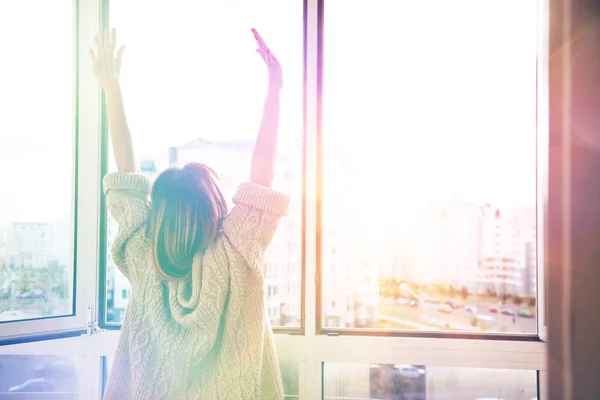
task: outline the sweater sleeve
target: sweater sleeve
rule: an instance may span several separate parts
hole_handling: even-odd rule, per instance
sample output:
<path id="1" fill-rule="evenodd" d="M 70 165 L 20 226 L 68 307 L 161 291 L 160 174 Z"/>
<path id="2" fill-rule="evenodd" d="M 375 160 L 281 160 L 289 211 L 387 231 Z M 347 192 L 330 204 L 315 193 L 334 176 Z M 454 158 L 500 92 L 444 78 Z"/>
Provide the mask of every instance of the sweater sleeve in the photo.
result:
<path id="1" fill-rule="evenodd" d="M 246 262 L 255 273 L 262 274 L 261 264 L 264 252 L 270 243 L 274 235 L 281 217 L 286 214 L 289 203 L 289 197 L 282 193 L 253 182 L 244 182 L 239 187 L 233 198 L 234 206 L 230 213 L 225 218 L 223 222 L 223 232 L 235 248 L 244 258 Z"/>
<path id="2" fill-rule="evenodd" d="M 114 240 L 111 251 L 114 263 L 127 278 L 131 279 L 125 255 L 126 248 L 132 236 L 140 230 L 145 224 L 148 216 L 149 202 L 149 195 L 151 183 L 147 177 L 138 173 L 117 172 L 108 174 L 104 178 L 103 183 L 108 209 L 110 214 L 119 225 L 117 234 Z"/>

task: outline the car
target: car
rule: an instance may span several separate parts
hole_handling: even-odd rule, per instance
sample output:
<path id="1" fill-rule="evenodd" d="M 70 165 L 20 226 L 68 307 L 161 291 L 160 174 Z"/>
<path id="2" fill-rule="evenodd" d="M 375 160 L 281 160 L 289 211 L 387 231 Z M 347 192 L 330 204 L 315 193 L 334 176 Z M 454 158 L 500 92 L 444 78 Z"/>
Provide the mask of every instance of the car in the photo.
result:
<path id="1" fill-rule="evenodd" d="M 528 310 L 524 309 L 522 309 L 518 311 L 518 315 L 519 317 L 528 318 L 533 318 L 534 316 L 532 312 Z"/>
<path id="2" fill-rule="evenodd" d="M 498 308 L 493 306 L 489 308 L 489 312 L 492 313 L 498 313 Z"/>
<path id="3" fill-rule="evenodd" d="M 514 316 L 515 315 L 515 311 L 513 309 L 509 308 L 504 308 L 501 310 L 501 314 L 510 316 Z"/>
<path id="4" fill-rule="evenodd" d="M 438 310 L 438 311 L 446 313 L 452 313 L 453 309 L 450 305 L 446 304 L 443 304 Z"/>
<path id="5" fill-rule="evenodd" d="M 419 378 L 425 375 L 425 371 L 424 369 L 417 366 L 409 365 L 394 365 L 394 369 L 402 376 L 406 378 Z"/>
<path id="6" fill-rule="evenodd" d="M 452 300 L 448 300 L 444 302 L 444 304 L 448 305 L 454 309 L 456 309 L 460 308 L 460 304 L 459 304 Z"/>
<path id="7" fill-rule="evenodd" d="M 472 305 L 466 305 L 464 308 L 464 310 L 470 313 L 477 314 L 478 309 L 477 308 L 476 306 Z"/>
<path id="8" fill-rule="evenodd" d="M 429 296 L 423 296 L 423 300 L 425 303 L 438 304 L 440 303 L 440 300 L 438 298 Z"/>

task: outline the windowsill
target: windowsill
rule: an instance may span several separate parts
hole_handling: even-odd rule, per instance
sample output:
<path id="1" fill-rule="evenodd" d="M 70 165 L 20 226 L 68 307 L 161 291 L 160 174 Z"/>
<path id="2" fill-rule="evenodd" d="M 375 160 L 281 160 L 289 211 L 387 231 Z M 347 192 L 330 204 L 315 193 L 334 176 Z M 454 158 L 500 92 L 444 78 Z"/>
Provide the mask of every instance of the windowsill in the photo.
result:
<path id="1" fill-rule="evenodd" d="M 275 335 L 278 357 L 311 357 L 313 361 L 338 362 L 397 363 L 399 358 L 410 364 L 437 365 L 489 368 L 506 368 L 540 370 L 546 370 L 546 343 L 539 341 L 531 342 L 498 341 L 466 339 L 447 340 L 442 338 L 388 337 L 355 337 L 343 336 L 337 337 L 319 336 Z M 91 336 L 85 336 L 41 342 L 27 343 L 1 347 L 1 353 L 6 354 L 68 355 L 109 356 L 113 354 L 117 347 L 120 331 L 99 331 Z M 349 355 L 348 348 L 357 349 Z"/>

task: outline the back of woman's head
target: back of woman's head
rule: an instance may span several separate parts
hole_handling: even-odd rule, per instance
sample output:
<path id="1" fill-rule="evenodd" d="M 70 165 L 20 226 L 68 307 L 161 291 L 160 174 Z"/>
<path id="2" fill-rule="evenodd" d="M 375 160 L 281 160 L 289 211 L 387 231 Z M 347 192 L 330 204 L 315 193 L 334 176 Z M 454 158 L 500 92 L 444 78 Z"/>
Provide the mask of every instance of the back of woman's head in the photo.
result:
<path id="1" fill-rule="evenodd" d="M 189 163 L 182 168 L 172 167 L 162 172 L 156 179 L 153 185 L 151 195 L 151 205 L 147 235 L 151 243 L 155 267 L 163 277 L 172 280 L 186 278 L 190 273 L 195 254 L 206 249 L 217 237 L 221 226 L 221 222 L 227 211 L 227 205 L 219 186 L 216 175 L 213 170 L 199 163 Z"/>

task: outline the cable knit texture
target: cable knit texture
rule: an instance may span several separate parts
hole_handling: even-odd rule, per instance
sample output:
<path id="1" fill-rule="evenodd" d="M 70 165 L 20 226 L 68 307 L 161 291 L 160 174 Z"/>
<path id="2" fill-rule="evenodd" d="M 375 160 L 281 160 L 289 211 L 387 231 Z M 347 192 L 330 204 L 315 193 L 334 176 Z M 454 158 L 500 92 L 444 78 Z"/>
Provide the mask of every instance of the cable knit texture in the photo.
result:
<path id="1" fill-rule="evenodd" d="M 191 277 L 178 283 L 168 282 L 162 279 L 154 266 L 149 242 L 145 235 L 149 206 L 150 181 L 145 175 L 130 173 L 111 173 L 104 178 L 104 188 L 110 213 L 120 226 L 112 248 L 113 262 L 131 283 L 132 292 L 122 326 L 120 339 L 103 400 L 152 400 L 247 399 L 276 400 L 283 399 L 282 383 L 271 328 L 265 311 L 263 278 L 264 252 L 273 237 L 280 218 L 286 212 L 289 200 L 286 195 L 251 182 L 241 183 L 233 199 L 235 206 L 223 221 L 222 230 L 215 243 L 202 254 L 197 254 L 193 260 Z"/>

